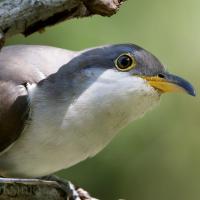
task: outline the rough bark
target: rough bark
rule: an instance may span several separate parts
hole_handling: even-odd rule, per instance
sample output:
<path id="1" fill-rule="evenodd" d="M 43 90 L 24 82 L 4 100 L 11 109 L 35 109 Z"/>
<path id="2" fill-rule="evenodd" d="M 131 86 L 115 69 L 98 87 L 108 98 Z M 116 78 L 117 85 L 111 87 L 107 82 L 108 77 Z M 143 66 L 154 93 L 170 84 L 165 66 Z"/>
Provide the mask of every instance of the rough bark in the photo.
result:
<path id="1" fill-rule="evenodd" d="M 43 200 L 47 199 L 52 200 L 66 200 L 67 198 L 67 193 L 64 191 L 62 189 L 56 182 L 50 181 L 43 181 L 39 182 L 29 181 L 25 182 L 17 181 L 8 181 L 6 182 L 1 180 L 0 183 L 0 199 L 3 200 Z"/>
<path id="2" fill-rule="evenodd" d="M 44 180 L 34 179 L 17 179 L 9 178 L 3 179 L 5 178 L 0 178 L 0 200 L 74 200 L 71 196 L 70 190 L 65 188 L 67 188 L 68 187 L 63 186 L 68 181 L 63 181 L 63 179 L 56 179 L 60 181 L 59 182 L 55 181 Z M 87 192 L 81 189 L 77 189 L 77 192 L 80 194 L 80 198 L 77 197 L 76 200 L 97 200 L 96 198 L 92 198 Z M 79 193 L 78 190 L 79 190 L 81 191 Z"/>
<path id="3" fill-rule="evenodd" d="M 41 31 L 46 27 L 57 23 L 62 21 L 71 19 L 73 18 L 90 16 L 96 14 L 104 16 L 110 16 L 116 13 L 123 0 L 4 0 L 0 2 L 0 45 L 4 44 L 5 38 L 12 36 L 16 34 L 21 33 L 27 36 L 37 31 Z"/>

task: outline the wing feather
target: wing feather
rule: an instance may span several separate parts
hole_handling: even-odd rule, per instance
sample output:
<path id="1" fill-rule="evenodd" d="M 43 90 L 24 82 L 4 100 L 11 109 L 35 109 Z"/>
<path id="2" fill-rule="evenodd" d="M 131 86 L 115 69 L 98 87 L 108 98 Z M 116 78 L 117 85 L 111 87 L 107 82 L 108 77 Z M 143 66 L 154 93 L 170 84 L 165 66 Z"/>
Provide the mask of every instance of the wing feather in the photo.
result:
<path id="1" fill-rule="evenodd" d="M 47 77 L 51 74 L 56 72 L 61 66 L 69 61 L 74 54 L 74 52 L 61 49 L 53 47 L 33 45 L 19 45 L 15 46 L 4 47 L 1 51 L 0 54 L 0 152 L 4 151 L 8 147 L 16 140 L 18 139 L 25 125 L 28 118 L 29 112 L 29 103 L 28 92 L 26 87 L 26 83 L 32 84 L 33 83 L 37 83 L 41 80 Z"/>

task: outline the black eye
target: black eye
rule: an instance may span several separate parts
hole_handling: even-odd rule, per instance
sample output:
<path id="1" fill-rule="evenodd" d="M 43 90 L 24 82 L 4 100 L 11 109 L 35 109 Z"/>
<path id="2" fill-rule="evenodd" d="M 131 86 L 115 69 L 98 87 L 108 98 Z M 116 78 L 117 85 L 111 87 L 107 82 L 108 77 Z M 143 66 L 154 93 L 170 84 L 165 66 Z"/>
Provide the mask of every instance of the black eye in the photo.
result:
<path id="1" fill-rule="evenodd" d="M 126 54 L 122 54 L 124 55 L 121 55 L 116 59 L 115 64 L 117 69 L 121 71 L 127 71 L 133 68 L 136 64 L 134 59 L 132 55 Z"/>

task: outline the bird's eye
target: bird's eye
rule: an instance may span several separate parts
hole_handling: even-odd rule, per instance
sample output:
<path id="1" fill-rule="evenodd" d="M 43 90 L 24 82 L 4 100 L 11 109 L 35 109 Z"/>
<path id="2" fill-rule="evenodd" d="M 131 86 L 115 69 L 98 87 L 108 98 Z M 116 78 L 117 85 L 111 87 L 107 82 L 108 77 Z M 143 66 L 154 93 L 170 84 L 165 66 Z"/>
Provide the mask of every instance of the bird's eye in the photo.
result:
<path id="1" fill-rule="evenodd" d="M 123 54 L 118 57 L 115 61 L 115 65 L 118 70 L 121 71 L 128 71 L 135 67 L 136 66 L 136 62 L 134 58 L 131 54 L 127 53 L 129 54 Z"/>

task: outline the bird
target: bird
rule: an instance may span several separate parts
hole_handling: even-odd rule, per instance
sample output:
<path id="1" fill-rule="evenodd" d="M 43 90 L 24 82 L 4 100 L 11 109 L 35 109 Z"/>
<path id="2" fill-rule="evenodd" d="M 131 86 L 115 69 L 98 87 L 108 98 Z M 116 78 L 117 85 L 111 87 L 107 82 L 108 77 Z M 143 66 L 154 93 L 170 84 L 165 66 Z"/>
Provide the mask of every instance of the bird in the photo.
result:
<path id="1" fill-rule="evenodd" d="M 159 103 L 162 94 L 168 92 L 183 92 L 195 97 L 195 89 L 189 82 L 178 76 L 169 73 L 161 62 L 152 54 L 148 51 L 134 44 L 127 44 L 115 44 L 96 47 L 87 49 L 80 51 L 71 51 L 55 47 L 35 45 L 19 45 L 7 46 L 2 49 L 0 53 L 0 175 L 4 177 L 18 177 L 23 178 L 42 177 L 72 166 L 88 158 L 92 157 L 102 150 L 117 134 L 119 131 L 135 120 L 141 117 Z"/>

